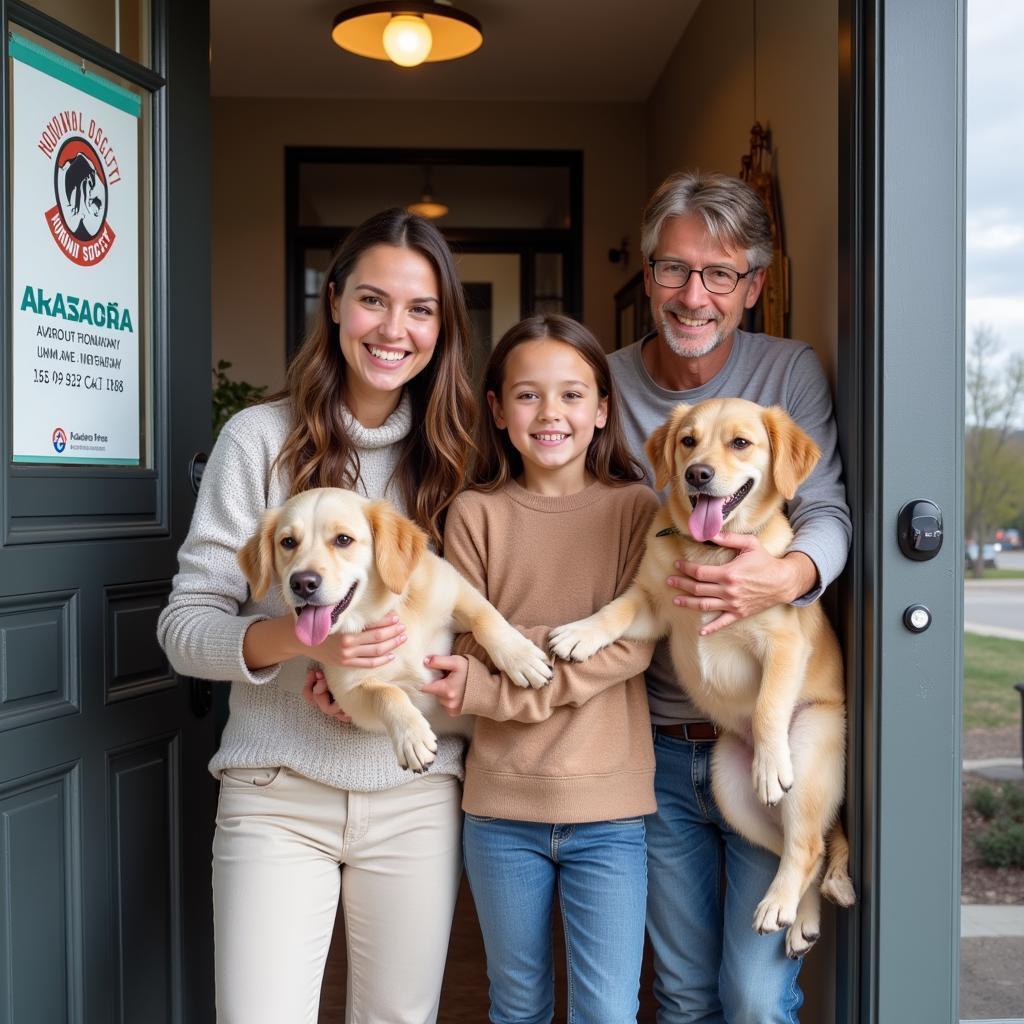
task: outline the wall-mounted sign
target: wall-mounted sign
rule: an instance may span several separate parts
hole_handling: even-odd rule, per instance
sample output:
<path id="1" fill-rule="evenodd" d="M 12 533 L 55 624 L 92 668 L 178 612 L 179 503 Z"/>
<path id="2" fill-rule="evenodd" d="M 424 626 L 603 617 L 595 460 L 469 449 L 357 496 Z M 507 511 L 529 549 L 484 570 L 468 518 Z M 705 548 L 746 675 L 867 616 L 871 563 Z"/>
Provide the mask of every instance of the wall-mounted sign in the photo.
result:
<path id="1" fill-rule="evenodd" d="M 12 230 L 13 458 L 15 462 L 138 465 L 140 460 L 140 370 L 139 117 L 142 105 L 139 96 L 17 35 L 10 42 L 12 97 Z"/>

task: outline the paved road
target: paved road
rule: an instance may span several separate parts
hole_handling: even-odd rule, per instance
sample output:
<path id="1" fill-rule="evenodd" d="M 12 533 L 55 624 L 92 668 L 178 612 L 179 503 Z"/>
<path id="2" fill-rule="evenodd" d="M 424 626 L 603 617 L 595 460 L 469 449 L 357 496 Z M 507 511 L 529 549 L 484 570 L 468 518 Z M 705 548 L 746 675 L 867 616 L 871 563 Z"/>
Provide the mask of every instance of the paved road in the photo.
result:
<path id="1" fill-rule="evenodd" d="M 974 580 L 968 577 L 965 581 L 964 600 L 964 618 L 966 631 L 1007 637 L 1024 640 L 1024 579 L 1010 580 Z M 999 568 L 1024 570 L 1024 551 L 1000 552 L 998 559 Z"/>

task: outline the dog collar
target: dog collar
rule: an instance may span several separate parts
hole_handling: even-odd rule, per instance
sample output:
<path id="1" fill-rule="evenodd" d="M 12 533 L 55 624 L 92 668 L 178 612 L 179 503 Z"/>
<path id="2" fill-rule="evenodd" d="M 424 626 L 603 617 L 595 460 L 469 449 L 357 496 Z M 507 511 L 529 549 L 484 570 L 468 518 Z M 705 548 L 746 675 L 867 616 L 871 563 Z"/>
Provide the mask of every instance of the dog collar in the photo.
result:
<path id="1" fill-rule="evenodd" d="M 656 537 L 661 537 L 675 535 L 681 535 L 680 530 L 674 526 L 673 526 L 662 529 L 656 533 Z M 718 545 L 711 541 L 702 542 L 705 546 L 718 547 Z"/>

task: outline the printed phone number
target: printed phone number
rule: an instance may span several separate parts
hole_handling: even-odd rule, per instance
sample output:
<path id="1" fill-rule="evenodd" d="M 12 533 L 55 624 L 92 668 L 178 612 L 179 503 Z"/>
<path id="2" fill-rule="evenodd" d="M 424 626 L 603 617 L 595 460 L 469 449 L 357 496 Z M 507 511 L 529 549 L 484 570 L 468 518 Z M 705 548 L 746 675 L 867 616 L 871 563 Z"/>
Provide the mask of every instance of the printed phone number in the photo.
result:
<path id="1" fill-rule="evenodd" d="M 46 369 L 33 369 L 33 383 L 46 384 L 68 388 L 116 392 L 124 392 L 124 383 L 122 379 L 94 375 L 60 371 L 53 371 Z"/>

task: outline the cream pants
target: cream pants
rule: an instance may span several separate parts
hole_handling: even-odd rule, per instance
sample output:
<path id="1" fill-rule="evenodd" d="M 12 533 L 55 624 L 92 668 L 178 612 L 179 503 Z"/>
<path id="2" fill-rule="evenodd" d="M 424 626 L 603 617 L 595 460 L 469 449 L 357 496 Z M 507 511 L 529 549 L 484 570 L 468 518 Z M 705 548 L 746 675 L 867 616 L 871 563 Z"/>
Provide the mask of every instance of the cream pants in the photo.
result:
<path id="1" fill-rule="evenodd" d="M 217 1013 L 219 1024 L 316 1024 L 321 984 L 340 893 L 343 904 L 348 956 L 347 1024 L 433 1024 L 436 1018 L 449 934 L 461 871 L 461 785 L 452 775 L 425 776 L 395 789 L 369 793 L 340 790 L 310 780 L 286 768 L 231 770 L 222 774 L 213 857 Z"/>

